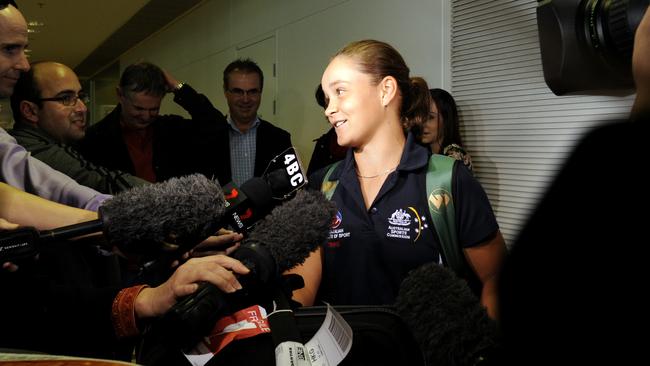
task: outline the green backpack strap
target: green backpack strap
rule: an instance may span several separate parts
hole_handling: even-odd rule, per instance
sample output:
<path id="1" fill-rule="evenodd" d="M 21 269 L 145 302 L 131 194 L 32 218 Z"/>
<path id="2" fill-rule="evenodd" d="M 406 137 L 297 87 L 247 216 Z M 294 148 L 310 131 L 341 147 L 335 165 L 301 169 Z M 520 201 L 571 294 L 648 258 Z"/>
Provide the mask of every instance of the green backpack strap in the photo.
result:
<path id="1" fill-rule="evenodd" d="M 443 254 L 449 267 L 458 275 L 464 275 L 467 265 L 461 248 L 458 243 L 455 221 L 455 216 L 454 201 L 452 195 L 452 178 L 453 168 L 456 160 L 447 156 L 435 154 L 430 156 L 426 177 L 426 183 L 427 199 L 430 215 L 437 233 Z"/>
<path id="2" fill-rule="evenodd" d="M 340 161 L 338 161 L 330 165 L 323 179 L 321 186 L 321 191 L 325 196 L 330 201 L 338 184 L 338 180 L 336 181 L 329 181 L 329 178 L 338 165 L 339 165 Z"/>

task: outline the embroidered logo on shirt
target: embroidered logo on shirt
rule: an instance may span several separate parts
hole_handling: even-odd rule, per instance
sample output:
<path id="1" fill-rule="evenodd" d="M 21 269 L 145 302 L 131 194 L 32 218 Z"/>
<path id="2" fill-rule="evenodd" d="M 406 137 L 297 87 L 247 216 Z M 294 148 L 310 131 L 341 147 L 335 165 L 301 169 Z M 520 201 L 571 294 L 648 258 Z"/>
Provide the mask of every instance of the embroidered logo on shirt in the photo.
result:
<path id="1" fill-rule="evenodd" d="M 331 229 L 335 229 L 339 227 L 342 221 L 342 215 L 340 211 L 337 211 L 336 215 L 335 216 L 332 220 L 332 222 L 330 226 Z"/>
<path id="2" fill-rule="evenodd" d="M 340 227 L 343 219 L 340 211 L 337 211 L 336 217 L 335 215 L 330 226 L 328 241 L 335 241 L 339 239 L 346 238 L 350 238 L 350 231 L 346 232 L 345 229 Z M 337 243 L 339 244 L 335 246 L 330 245 L 330 247 L 339 247 L 341 243 Z"/>
<path id="3" fill-rule="evenodd" d="M 411 240 L 414 235 L 413 242 L 414 244 L 420 237 L 424 228 L 428 228 L 428 224 L 426 222 L 426 217 L 420 215 L 414 207 L 409 206 L 407 209 L 399 209 L 394 212 L 388 220 L 389 223 L 386 235 L 389 238 L 394 238 Z"/>
<path id="4" fill-rule="evenodd" d="M 402 209 L 397 209 L 391 216 L 388 220 L 390 224 L 394 225 L 403 226 L 409 226 L 411 223 L 411 215 L 404 210 Z"/>

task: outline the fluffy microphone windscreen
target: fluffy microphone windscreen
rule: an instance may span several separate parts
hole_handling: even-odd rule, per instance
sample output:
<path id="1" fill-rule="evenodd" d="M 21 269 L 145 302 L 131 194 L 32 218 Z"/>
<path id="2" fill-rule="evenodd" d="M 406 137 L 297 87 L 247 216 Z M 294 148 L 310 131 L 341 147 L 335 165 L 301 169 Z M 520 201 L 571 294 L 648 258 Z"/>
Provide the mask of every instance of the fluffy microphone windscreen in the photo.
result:
<path id="1" fill-rule="evenodd" d="M 459 278 L 451 271 L 435 263 L 428 263 L 410 272 L 401 285 L 395 305 L 399 314 L 406 322 L 419 344 L 429 364 L 455 366 L 475 364 L 480 355 L 496 346 L 496 326 L 465 281 Z"/>
<path id="2" fill-rule="evenodd" d="M 281 273 L 303 263 L 312 251 L 325 242 L 329 232 L 329 228 L 336 212 L 334 203 L 328 200 L 320 191 L 303 189 L 297 192 L 295 197 L 277 207 L 265 218 L 256 224 L 246 241 L 258 243 L 266 247 L 274 258 Z"/>
<path id="3" fill-rule="evenodd" d="M 120 193 L 105 202 L 100 211 L 105 222 L 105 233 L 110 241 L 126 252 L 138 254 L 157 254 L 160 249 L 161 242 L 175 243 L 180 245 L 195 244 L 213 234 L 218 230 L 225 206 L 224 194 L 218 182 L 211 180 L 200 174 L 195 174 L 173 179 L 160 183 L 137 187 Z"/>

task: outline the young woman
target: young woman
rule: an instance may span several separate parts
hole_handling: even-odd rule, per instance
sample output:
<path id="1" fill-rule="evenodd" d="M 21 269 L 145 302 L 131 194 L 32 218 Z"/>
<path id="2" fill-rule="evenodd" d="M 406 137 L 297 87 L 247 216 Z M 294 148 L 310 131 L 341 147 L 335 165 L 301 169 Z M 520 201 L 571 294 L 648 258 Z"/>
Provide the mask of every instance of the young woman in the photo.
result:
<path id="1" fill-rule="evenodd" d="M 429 147 L 432 153 L 446 155 L 462 161 L 471 172 L 472 168 L 471 156 L 464 150 L 459 128 L 459 120 L 456 103 L 452 96 L 446 91 L 442 89 L 430 89 L 430 112 L 429 117 L 422 126 L 422 132 L 420 138 L 421 143 Z"/>
<path id="2" fill-rule="evenodd" d="M 303 276 L 306 287 L 294 293 L 294 298 L 305 305 L 312 305 L 317 297 L 333 304 L 388 304 L 394 301 L 402 280 L 410 270 L 430 261 L 444 262 L 428 211 L 425 183 L 429 151 L 417 143 L 412 134 L 405 134 L 414 124 L 422 123 L 429 115 L 429 93 L 425 80 L 409 77 L 409 70 L 400 54 L 388 44 L 370 39 L 349 44 L 335 55 L 324 72 L 321 82 L 327 102 L 325 114 L 336 131 L 338 144 L 350 147 L 346 157 L 333 171 L 325 185 L 338 181 L 332 197 L 338 208 L 337 218 L 332 225 L 328 242 L 312 254 L 304 264 L 292 271 Z M 496 301 L 495 278 L 505 251 L 504 243 L 488 200 L 480 185 L 466 169 L 454 169 L 453 190 L 458 237 L 468 261 L 482 283 L 482 300 L 493 317 Z M 321 190 L 327 168 L 312 175 L 311 183 Z"/>

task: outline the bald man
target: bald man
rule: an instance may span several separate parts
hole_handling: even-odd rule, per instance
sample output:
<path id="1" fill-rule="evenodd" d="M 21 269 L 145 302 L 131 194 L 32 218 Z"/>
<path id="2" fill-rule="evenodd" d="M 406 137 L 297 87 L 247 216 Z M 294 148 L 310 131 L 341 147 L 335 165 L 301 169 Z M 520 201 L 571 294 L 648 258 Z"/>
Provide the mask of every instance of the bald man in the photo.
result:
<path id="1" fill-rule="evenodd" d="M 119 170 L 111 170 L 90 163 L 71 146 L 82 139 L 85 135 L 88 97 L 83 91 L 77 76 L 72 69 L 60 63 L 52 62 L 41 62 L 32 65 L 31 69 L 21 74 L 11 97 L 11 103 L 15 124 L 10 134 L 35 157 L 57 170 L 66 174 L 81 184 L 103 193 L 113 194 L 123 190 L 149 183 L 139 178 Z"/>
<path id="2" fill-rule="evenodd" d="M 76 207 L 96 210 L 103 201 L 109 197 L 89 188 L 80 185 L 70 178 L 34 158 L 8 134 L 0 127 L 0 181 L 22 190 L 57 202 Z M 11 2 L 3 1 L 0 5 L 0 98 L 8 98 L 12 93 L 21 73 L 27 72 L 30 67 L 26 57 L 25 52 L 28 42 L 26 21 L 20 12 Z"/>
<path id="3" fill-rule="evenodd" d="M 0 9 L 0 45 L 1 49 L 0 56 L 0 97 L 5 98 L 10 96 L 21 72 L 29 70 L 29 65 L 24 52 L 27 46 L 27 28 L 25 20 L 17 9 L 11 5 L 5 5 L 4 9 Z"/>

